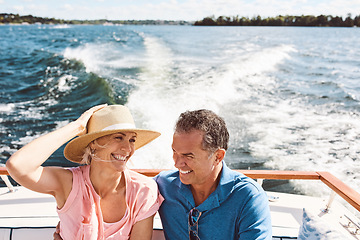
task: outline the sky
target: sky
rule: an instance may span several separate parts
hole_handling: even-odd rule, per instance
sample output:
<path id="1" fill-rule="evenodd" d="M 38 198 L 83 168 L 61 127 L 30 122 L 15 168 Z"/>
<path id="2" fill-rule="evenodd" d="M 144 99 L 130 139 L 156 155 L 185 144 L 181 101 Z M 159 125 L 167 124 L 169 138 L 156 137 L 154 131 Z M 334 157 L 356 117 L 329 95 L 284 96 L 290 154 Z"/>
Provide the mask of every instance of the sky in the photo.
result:
<path id="1" fill-rule="evenodd" d="M 70 20 L 74 19 L 83 20 L 105 19 L 112 20 L 179 20 L 192 21 L 201 20 L 206 17 L 212 16 L 216 17 L 221 16 L 235 16 L 252 18 L 259 15 L 264 18 L 267 17 L 274 17 L 280 15 L 313 15 L 317 16 L 322 14 L 327 15 L 346 17 L 350 14 L 352 18 L 360 15 L 360 0 L 271 0 L 0 0 L 0 13 L 12 13 L 22 15 L 31 15 L 39 17 L 44 17 Z"/>

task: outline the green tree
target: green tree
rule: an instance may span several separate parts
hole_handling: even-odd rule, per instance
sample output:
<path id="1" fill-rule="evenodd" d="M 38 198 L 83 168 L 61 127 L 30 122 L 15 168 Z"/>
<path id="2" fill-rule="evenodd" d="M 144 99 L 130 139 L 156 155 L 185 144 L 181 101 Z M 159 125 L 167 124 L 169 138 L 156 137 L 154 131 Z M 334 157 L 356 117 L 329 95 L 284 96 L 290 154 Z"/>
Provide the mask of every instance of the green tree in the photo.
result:
<path id="1" fill-rule="evenodd" d="M 354 26 L 360 27 L 360 14 L 358 17 L 357 15 L 354 19 Z"/>
<path id="2" fill-rule="evenodd" d="M 352 18 L 351 19 L 351 15 L 350 12 L 344 22 L 344 26 L 346 27 L 350 27 L 354 26 L 354 22 Z"/>
<path id="3" fill-rule="evenodd" d="M 337 27 L 339 27 L 343 25 L 343 21 L 341 17 L 335 16 L 337 17 L 332 17 L 330 21 L 330 26 Z"/>

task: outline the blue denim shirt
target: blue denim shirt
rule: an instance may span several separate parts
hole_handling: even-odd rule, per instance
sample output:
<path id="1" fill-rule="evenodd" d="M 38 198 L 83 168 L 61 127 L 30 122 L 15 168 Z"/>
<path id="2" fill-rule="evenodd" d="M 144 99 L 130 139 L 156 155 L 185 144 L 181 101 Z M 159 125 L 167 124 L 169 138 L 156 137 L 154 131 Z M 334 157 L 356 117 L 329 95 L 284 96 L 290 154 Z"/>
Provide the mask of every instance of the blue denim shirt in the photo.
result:
<path id="1" fill-rule="evenodd" d="M 216 189 L 203 203 L 196 207 L 202 214 L 198 223 L 198 233 L 201 240 L 225 240 L 238 239 L 245 240 L 272 239 L 271 220 L 267 195 L 261 187 L 253 180 L 240 173 L 233 171 L 227 167 L 224 161 L 219 184 Z M 159 212 L 162 222 L 166 239 L 169 240 L 182 240 L 189 239 L 188 224 L 188 214 L 191 209 L 195 207 L 195 202 L 190 189 L 189 185 L 182 184 L 179 178 L 179 172 L 175 170 L 162 172 L 154 178 L 158 184 L 160 192 L 165 199 L 160 208 Z"/>

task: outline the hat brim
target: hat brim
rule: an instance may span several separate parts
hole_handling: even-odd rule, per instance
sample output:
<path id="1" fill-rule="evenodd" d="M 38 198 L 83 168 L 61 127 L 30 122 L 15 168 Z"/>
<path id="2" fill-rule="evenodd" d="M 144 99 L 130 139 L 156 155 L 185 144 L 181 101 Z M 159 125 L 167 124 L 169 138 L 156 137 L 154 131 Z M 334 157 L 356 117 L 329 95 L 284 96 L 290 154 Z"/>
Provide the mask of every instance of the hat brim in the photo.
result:
<path id="1" fill-rule="evenodd" d="M 81 163 L 84 153 L 85 149 L 89 143 L 98 138 L 108 135 L 120 132 L 128 131 L 129 132 L 135 132 L 137 135 L 135 143 L 135 150 L 136 150 L 149 143 L 161 135 L 159 132 L 148 130 L 140 129 L 134 128 L 136 129 L 122 129 L 108 130 L 90 133 L 75 138 L 68 143 L 65 147 L 64 152 L 64 156 L 70 161 L 77 163 Z"/>

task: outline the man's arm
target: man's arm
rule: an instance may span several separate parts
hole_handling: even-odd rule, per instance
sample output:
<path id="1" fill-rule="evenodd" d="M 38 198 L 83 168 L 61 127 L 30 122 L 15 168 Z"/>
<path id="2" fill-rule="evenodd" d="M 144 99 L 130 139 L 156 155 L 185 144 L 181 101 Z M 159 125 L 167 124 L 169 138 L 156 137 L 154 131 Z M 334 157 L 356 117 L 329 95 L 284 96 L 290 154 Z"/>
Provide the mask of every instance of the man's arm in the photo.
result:
<path id="1" fill-rule="evenodd" d="M 272 230 L 271 217 L 270 210 L 268 202 L 268 198 L 265 192 L 261 191 L 251 197 L 245 205 L 244 210 L 241 214 L 242 216 L 237 224 L 238 224 L 238 240 L 272 240 Z"/>

